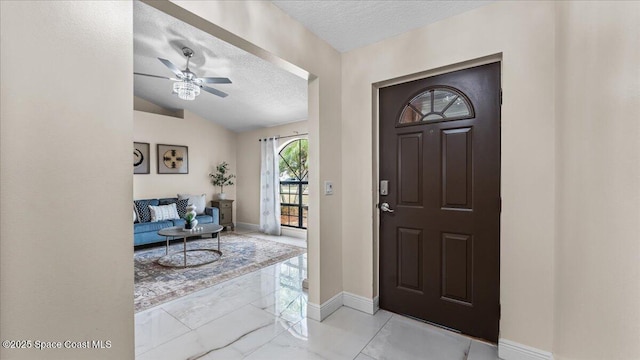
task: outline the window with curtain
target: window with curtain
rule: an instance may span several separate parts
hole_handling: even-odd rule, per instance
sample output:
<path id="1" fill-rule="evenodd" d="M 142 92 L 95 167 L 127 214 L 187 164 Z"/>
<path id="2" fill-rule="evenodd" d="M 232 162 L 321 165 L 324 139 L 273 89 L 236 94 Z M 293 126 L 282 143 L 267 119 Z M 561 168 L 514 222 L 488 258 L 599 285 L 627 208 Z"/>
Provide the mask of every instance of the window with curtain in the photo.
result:
<path id="1" fill-rule="evenodd" d="M 291 227 L 306 229 L 307 225 L 309 196 L 308 191 L 308 139 L 297 139 L 288 143 L 280 150 L 279 156 L 280 191 L 281 213 L 281 225 Z"/>

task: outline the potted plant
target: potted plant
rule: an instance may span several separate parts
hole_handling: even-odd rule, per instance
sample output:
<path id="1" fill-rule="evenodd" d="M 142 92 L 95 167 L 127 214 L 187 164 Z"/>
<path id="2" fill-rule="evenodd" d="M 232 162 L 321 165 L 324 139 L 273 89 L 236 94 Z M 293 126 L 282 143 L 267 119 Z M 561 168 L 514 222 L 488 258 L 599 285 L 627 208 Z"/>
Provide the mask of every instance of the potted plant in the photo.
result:
<path id="1" fill-rule="evenodd" d="M 188 212 L 190 213 L 185 214 L 184 218 L 186 222 L 185 225 L 185 229 L 190 229 L 194 228 L 197 224 L 197 220 L 195 218 L 196 214 L 192 212 Z"/>
<path id="2" fill-rule="evenodd" d="M 233 179 L 237 177 L 233 174 L 230 174 L 228 169 L 229 165 L 226 161 L 216 166 L 216 173 L 210 173 L 211 183 L 215 186 L 220 186 L 220 192 L 218 195 L 218 199 L 223 200 L 227 198 L 224 192 L 224 186 L 234 185 Z"/>

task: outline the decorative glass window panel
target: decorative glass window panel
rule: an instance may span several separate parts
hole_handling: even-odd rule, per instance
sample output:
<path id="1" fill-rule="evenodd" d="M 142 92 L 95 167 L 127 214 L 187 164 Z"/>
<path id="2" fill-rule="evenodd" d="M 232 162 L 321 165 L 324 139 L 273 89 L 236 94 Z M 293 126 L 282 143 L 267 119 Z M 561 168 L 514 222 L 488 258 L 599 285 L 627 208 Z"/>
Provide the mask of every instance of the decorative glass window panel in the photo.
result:
<path id="1" fill-rule="evenodd" d="M 434 104 L 433 108 L 434 112 L 442 112 L 451 102 L 451 101 L 455 100 L 458 96 L 447 90 L 443 91 L 444 90 L 433 90 Z"/>
<path id="2" fill-rule="evenodd" d="M 452 88 L 436 87 L 427 90 L 417 95 L 409 101 L 402 111 L 397 124 L 404 125 L 418 124 L 424 122 L 431 122 L 466 119 L 474 117 L 474 112 L 470 102 L 466 96 L 461 92 Z"/>
<path id="3" fill-rule="evenodd" d="M 465 117 L 470 115 L 470 110 L 468 106 L 466 104 L 463 99 L 459 98 L 443 113 L 447 117 Z"/>
<path id="4" fill-rule="evenodd" d="M 424 121 L 432 121 L 443 120 L 444 118 L 443 116 L 436 113 L 432 113 L 427 115 L 421 120 Z"/>
<path id="5" fill-rule="evenodd" d="M 423 114 L 431 112 L 432 104 L 432 99 L 431 92 L 425 92 L 415 97 L 410 103 L 414 109 Z"/>
<path id="6" fill-rule="evenodd" d="M 417 122 L 421 121 L 422 115 L 414 110 L 410 106 L 406 106 L 403 111 L 400 118 L 400 123 L 403 124 L 407 124 Z"/>

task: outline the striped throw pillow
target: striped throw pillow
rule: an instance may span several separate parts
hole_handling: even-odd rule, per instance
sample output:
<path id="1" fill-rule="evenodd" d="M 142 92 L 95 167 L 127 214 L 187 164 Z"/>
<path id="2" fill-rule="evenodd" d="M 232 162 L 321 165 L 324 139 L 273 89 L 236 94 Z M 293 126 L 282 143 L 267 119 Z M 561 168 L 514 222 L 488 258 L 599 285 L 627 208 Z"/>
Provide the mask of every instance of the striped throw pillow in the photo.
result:
<path id="1" fill-rule="evenodd" d="M 186 213 L 186 208 L 188 204 L 189 199 L 184 199 L 180 200 L 175 200 L 169 204 L 174 203 L 175 203 L 177 208 L 177 211 L 179 218 L 184 218 L 184 217 Z"/>
<path id="2" fill-rule="evenodd" d="M 179 218 L 177 210 L 175 203 L 167 205 L 155 206 L 149 205 L 149 208 L 151 216 L 151 220 L 152 222 L 168 220 L 177 219 Z"/>

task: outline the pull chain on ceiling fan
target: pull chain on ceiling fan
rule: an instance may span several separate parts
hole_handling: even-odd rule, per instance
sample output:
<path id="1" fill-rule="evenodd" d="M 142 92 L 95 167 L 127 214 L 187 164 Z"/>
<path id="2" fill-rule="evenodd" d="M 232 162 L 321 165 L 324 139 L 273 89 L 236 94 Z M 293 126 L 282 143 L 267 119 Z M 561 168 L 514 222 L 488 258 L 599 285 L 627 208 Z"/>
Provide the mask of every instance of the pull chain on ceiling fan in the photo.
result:
<path id="1" fill-rule="evenodd" d="M 229 95 L 214 88 L 202 85 L 206 83 L 211 84 L 231 84 L 230 79 L 222 77 L 197 77 L 196 74 L 190 71 L 189 66 L 190 59 L 193 55 L 193 50 L 187 47 L 182 48 L 183 53 L 187 59 L 187 64 L 185 70 L 181 70 L 168 60 L 161 58 L 157 59 L 170 69 L 178 78 L 169 78 L 161 76 L 139 73 L 134 72 L 135 75 L 145 76 L 172 80 L 175 81 L 173 85 L 173 92 L 181 99 L 190 101 L 195 99 L 200 93 L 201 89 L 217 96 L 224 97 Z"/>

